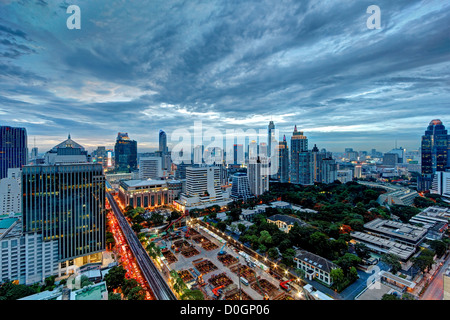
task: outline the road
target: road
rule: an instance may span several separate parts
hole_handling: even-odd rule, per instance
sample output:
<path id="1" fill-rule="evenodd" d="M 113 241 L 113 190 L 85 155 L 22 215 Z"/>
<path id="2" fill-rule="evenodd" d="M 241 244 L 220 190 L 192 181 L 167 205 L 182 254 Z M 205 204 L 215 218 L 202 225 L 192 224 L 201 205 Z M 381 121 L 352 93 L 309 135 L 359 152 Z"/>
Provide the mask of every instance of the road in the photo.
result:
<path id="1" fill-rule="evenodd" d="M 114 214 L 118 221 L 129 247 L 133 253 L 140 268 L 149 286 L 157 300 L 178 300 L 156 267 L 153 263 L 134 232 L 128 223 L 121 211 L 112 195 L 107 192 L 106 195 L 109 203 Z"/>
<path id="2" fill-rule="evenodd" d="M 444 262 L 443 266 L 441 266 L 439 270 L 420 299 L 423 300 L 442 300 L 443 298 L 443 276 L 448 267 L 450 263 L 450 255 L 449 255 Z"/>

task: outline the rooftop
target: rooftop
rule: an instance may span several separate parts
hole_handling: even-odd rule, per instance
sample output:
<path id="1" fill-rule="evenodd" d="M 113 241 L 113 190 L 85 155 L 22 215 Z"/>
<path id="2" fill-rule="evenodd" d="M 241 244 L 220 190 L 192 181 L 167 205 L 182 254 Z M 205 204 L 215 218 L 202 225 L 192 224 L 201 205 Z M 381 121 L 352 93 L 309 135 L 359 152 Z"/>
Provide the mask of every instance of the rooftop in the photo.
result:
<path id="1" fill-rule="evenodd" d="M 394 237 L 402 239 L 416 242 L 422 239 L 426 235 L 427 231 L 425 228 L 420 227 L 409 224 L 387 220 L 378 218 L 365 224 L 363 228 L 373 231 Z"/>
<path id="2" fill-rule="evenodd" d="M 293 225 L 295 221 L 296 222 L 301 226 L 306 224 L 306 223 L 298 218 L 286 215 L 276 214 L 267 218 L 268 220 L 275 221 L 282 221 L 290 225 Z"/>
<path id="3" fill-rule="evenodd" d="M 320 269 L 328 273 L 330 273 L 332 269 L 334 269 L 338 267 L 337 265 L 330 261 L 322 257 L 307 251 L 303 250 L 299 250 L 296 254 L 295 259 L 303 261 Z"/>

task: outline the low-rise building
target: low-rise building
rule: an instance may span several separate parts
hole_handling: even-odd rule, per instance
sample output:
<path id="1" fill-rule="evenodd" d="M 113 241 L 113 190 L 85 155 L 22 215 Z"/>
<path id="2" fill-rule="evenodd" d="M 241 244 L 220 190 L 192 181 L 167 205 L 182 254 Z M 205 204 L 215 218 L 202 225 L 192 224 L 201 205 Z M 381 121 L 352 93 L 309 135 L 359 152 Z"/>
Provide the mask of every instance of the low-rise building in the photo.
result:
<path id="1" fill-rule="evenodd" d="M 151 208 L 162 206 L 169 203 L 169 194 L 167 182 L 162 180 L 124 180 L 119 182 L 119 198 L 124 207 L 129 206 L 136 208 L 136 207 Z"/>
<path id="2" fill-rule="evenodd" d="M 286 215 L 276 214 L 272 216 L 267 218 L 267 222 L 276 224 L 280 230 L 288 234 L 294 225 L 294 223 L 298 223 L 299 226 L 303 226 L 307 225 L 306 223 L 298 218 Z"/>
<path id="3" fill-rule="evenodd" d="M 424 228 L 409 224 L 377 218 L 365 224 L 364 227 L 365 231 L 370 234 L 389 240 L 404 244 L 409 245 L 416 247 L 423 242 L 428 231 Z"/>
<path id="4" fill-rule="evenodd" d="M 329 285 L 333 283 L 331 275 L 331 270 L 338 268 L 338 266 L 332 262 L 324 258 L 317 255 L 304 250 L 298 250 L 294 259 L 298 269 L 305 271 L 305 277 L 310 280 L 317 279 Z"/>

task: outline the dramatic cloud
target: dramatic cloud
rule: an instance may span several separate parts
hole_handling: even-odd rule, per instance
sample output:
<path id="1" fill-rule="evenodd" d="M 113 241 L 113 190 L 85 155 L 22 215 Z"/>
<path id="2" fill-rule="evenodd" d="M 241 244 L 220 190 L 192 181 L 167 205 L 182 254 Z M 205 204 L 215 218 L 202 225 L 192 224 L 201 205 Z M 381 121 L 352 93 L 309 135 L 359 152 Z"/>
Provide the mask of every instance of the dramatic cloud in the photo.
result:
<path id="1" fill-rule="evenodd" d="M 163 1 L 80 0 L 75 3 L 81 8 L 81 30 L 69 30 L 66 26 L 68 1 L 30 0 L 12 1 L 0 0 L 0 110 L 1 124 L 26 127 L 30 138 L 43 152 L 70 133 L 74 139 L 90 148 L 100 145 L 112 146 L 118 131 L 126 132 L 137 141 L 141 152 L 156 147 L 159 128 L 170 134 L 176 129 L 183 128 L 193 131 L 194 121 L 202 120 L 204 129 L 266 129 L 270 119 L 289 140 L 295 125 L 307 135 L 311 144 L 334 151 L 342 151 L 346 146 L 365 151 L 374 148 L 387 152 L 396 143 L 410 149 L 418 148 L 420 137 L 431 119 L 440 118 L 450 129 L 450 40 L 448 26 L 450 19 L 450 2 L 440 0 L 381 0 L 376 3 L 381 9 L 381 29 L 368 30 L 366 8 L 374 3 L 368 0 L 252 1 Z"/>

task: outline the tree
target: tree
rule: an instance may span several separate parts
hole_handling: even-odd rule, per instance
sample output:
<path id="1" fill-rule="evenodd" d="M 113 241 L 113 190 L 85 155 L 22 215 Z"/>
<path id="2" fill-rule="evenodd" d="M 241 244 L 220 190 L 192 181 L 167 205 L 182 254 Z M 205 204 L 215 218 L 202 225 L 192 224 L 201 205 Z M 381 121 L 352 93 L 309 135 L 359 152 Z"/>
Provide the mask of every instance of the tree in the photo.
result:
<path id="1" fill-rule="evenodd" d="M 137 224 L 133 224 L 132 227 L 133 231 L 135 231 L 137 233 L 141 232 L 140 231 L 143 227 L 139 224 L 135 223 Z"/>
<path id="2" fill-rule="evenodd" d="M 92 285 L 94 283 L 92 282 L 91 282 L 87 276 L 83 275 L 82 274 L 80 281 L 80 287 L 82 288 L 86 286 Z"/>
<path id="3" fill-rule="evenodd" d="M 391 273 L 395 274 L 396 273 L 401 269 L 401 265 L 399 259 L 399 257 L 393 254 L 383 254 L 381 257 L 381 261 L 387 264 L 391 269 L 390 268 Z"/>
<path id="4" fill-rule="evenodd" d="M 202 292 L 199 290 L 185 290 L 183 294 L 180 296 L 181 300 L 204 300 L 204 296 Z"/>
<path id="5" fill-rule="evenodd" d="M 145 293 L 144 289 L 140 286 L 139 285 L 130 289 L 127 295 L 127 299 L 130 300 L 145 300 Z"/>
<path id="6" fill-rule="evenodd" d="M 424 270 L 430 270 L 434 262 L 433 258 L 435 254 L 434 251 L 428 249 L 424 249 L 420 254 L 420 255 L 411 259 L 412 263 L 413 261 L 413 266 L 420 269 L 422 273 L 426 271 Z"/>
<path id="7" fill-rule="evenodd" d="M 343 255 L 343 256 L 333 262 L 340 266 L 346 276 L 349 274 L 351 268 L 356 266 L 361 263 L 361 258 L 354 254 L 348 253 L 347 253 Z"/>
<path id="8" fill-rule="evenodd" d="M 334 268 L 336 269 L 331 270 L 330 274 L 331 278 L 333 281 L 333 287 L 334 285 L 339 292 L 346 281 L 343 270 L 339 268 Z"/>
<path id="9" fill-rule="evenodd" d="M 121 295 L 117 293 L 116 294 L 112 292 L 109 292 L 108 295 L 108 300 L 122 300 L 121 297 Z"/>
<path id="10" fill-rule="evenodd" d="M 354 248 L 357 255 L 362 259 L 366 259 L 370 258 L 370 253 L 369 248 L 363 243 L 359 243 L 359 242 L 355 244 Z"/>
<path id="11" fill-rule="evenodd" d="M 240 223 L 238 225 L 238 229 L 242 234 L 246 229 L 246 228 L 244 224 Z"/>
<path id="12" fill-rule="evenodd" d="M 269 245 L 272 244 L 272 238 L 269 232 L 265 230 L 264 230 L 260 232 L 260 236 L 258 242 L 261 244 Z"/>
<path id="13" fill-rule="evenodd" d="M 268 254 L 269 258 L 273 260 L 278 258 L 279 254 L 278 250 L 276 249 L 278 248 L 273 247 L 268 250 Z"/>
<path id="14" fill-rule="evenodd" d="M 225 231 L 227 226 L 225 222 L 221 221 L 217 223 L 217 229 L 218 229 L 223 232 Z"/>
<path id="15" fill-rule="evenodd" d="M 17 300 L 24 297 L 37 293 L 37 290 L 32 287 L 20 284 L 14 284 L 10 281 L 8 280 L 1 284 L 0 287 L 0 300 Z"/>
<path id="16" fill-rule="evenodd" d="M 125 279 L 125 281 L 122 287 L 122 291 L 126 297 L 127 296 L 128 296 L 132 289 L 139 286 L 139 284 L 136 279 Z"/>
<path id="17" fill-rule="evenodd" d="M 105 279 L 107 287 L 110 292 L 123 286 L 125 282 L 125 276 L 127 272 L 123 267 L 124 266 L 116 266 L 112 268 L 111 268 L 105 276 Z"/>
<path id="18" fill-rule="evenodd" d="M 400 298 L 393 294 L 385 294 L 383 295 L 381 300 L 400 300 Z"/>
<path id="19" fill-rule="evenodd" d="M 431 249 L 433 249 L 439 258 L 443 256 L 447 250 L 447 245 L 444 241 L 436 240 L 432 240 L 430 244 Z"/>

